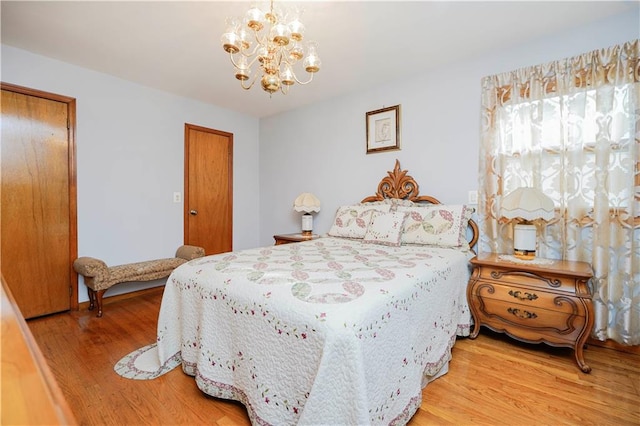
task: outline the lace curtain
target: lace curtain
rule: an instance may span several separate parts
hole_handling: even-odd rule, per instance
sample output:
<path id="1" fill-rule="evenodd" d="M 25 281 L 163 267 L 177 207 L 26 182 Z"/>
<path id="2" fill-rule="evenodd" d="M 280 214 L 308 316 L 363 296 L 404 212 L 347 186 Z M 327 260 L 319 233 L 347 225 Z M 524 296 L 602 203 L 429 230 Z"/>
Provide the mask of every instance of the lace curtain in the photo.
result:
<path id="1" fill-rule="evenodd" d="M 545 224 L 538 224 L 538 256 L 590 262 L 595 273 L 592 283 L 595 322 L 592 336 L 600 340 L 612 339 L 621 344 L 640 345 L 640 41 L 633 41 L 558 61 L 482 78 L 482 123 L 480 157 L 479 223 L 481 228 L 480 251 L 513 253 L 512 224 L 501 219 L 500 210 L 502 197 L 519 186 L 538 187 L 554 200 L 556 211 L 555 218 Z"/>

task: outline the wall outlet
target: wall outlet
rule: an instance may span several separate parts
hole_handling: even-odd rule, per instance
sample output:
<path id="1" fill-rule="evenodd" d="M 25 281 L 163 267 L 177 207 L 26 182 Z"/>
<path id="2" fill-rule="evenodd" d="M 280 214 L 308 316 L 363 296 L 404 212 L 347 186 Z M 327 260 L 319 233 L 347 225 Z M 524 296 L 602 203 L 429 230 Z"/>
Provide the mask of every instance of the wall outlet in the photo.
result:
<path id="1" fill-rule="evenodd" d="M 476 190 L 472 190 L 468 191 L 468 203 L 471 204 L 477 204 L 478 202 L 478 191 Z"/>
<path id="2" fill-rule="evenodd" d="M 182 197 L 180 192 L 174 192 L 173 195 L 173 202 L 176 203 L 180 203 L 182 201 Z"/>

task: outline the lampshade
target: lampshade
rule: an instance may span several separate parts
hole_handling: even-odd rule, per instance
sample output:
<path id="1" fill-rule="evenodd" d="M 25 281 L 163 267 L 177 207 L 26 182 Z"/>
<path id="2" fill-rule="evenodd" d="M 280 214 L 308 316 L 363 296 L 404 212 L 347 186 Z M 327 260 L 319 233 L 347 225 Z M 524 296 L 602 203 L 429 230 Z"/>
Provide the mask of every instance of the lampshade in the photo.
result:
<path id="1" fill-rule="evenodd" d="M 508 194 L 502 201 L 501 213 L 503 218 L 512 219 L 520 218 L 528 221 L 537 220 L 535 219 L 552 220 L 555 214 L 554 209 L 554 204 L 552 200 L 539 189 L 528 187 L 520 187 Z"/>
<path id="2" fill-rule="evenodd" d="M 295 211 L 308 213 L 320 211 L 320 202 L 318 198 L 314 195 L 312 193 L 304 192 L 297 197 L 294 202 L 294 209 Z"/>

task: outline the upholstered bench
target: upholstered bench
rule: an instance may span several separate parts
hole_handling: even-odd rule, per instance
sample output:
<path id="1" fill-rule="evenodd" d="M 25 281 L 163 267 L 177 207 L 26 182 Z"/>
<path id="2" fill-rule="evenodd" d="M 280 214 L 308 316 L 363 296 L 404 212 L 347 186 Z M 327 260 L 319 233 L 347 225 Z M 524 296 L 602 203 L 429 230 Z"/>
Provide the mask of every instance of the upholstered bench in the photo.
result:
<path id="1" fill-rule="evenodd" d="M 75 260 L 73 264 L 74 270 L 84 277 L 84 281 L 87 286 L 90 304 L 88 309 L 92 311 L 97 304 L 98 311 L 97 317 L 101 317 L 103 313 L 103 306 L 102 301 L 104 293 L 115 284 L 126 282 L 149 281 L 164 278 L 170 275 L 175 268 L 190 260 L 204 256 L 204 249 L 196 246 L 184 245 L 177 249 L 175 257 L 171 258 L 153 260 L 108 267 L 102 260 L 90 257 L 81 257 Z"/>

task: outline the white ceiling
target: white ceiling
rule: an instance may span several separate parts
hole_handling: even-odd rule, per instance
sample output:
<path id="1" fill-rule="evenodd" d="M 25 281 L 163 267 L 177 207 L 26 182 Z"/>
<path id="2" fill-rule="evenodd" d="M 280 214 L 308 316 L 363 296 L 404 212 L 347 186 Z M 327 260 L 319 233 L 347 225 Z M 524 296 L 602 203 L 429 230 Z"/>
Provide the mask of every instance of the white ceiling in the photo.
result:
<path id="1" fill-rule="evenodd" d="M 288 95 L 276 94 L 270 96 L 256 85 L 249 91 L 242 90 L 233 75 L 233 68 L 220 44 L 227 16 L 242 16 L 252 3 L 241 1 L 3 1 L 1 5 L 1 41 L 6 44 L 159 89 L 258 117 L 264 117 L 350 92 L 367 88 L 451 62 L 478 56 L 624 12 L 639 14 L 639 2 L 633 0 L 611 1 L 515 1 L 509 2 L 487 1 L 275 1 L 284 9 L 297 5 L 304 9 L 302 20 L 306 27 L 306 39 L 318 41 L 322 68 L 308 86 L 294 86 Z"/>

